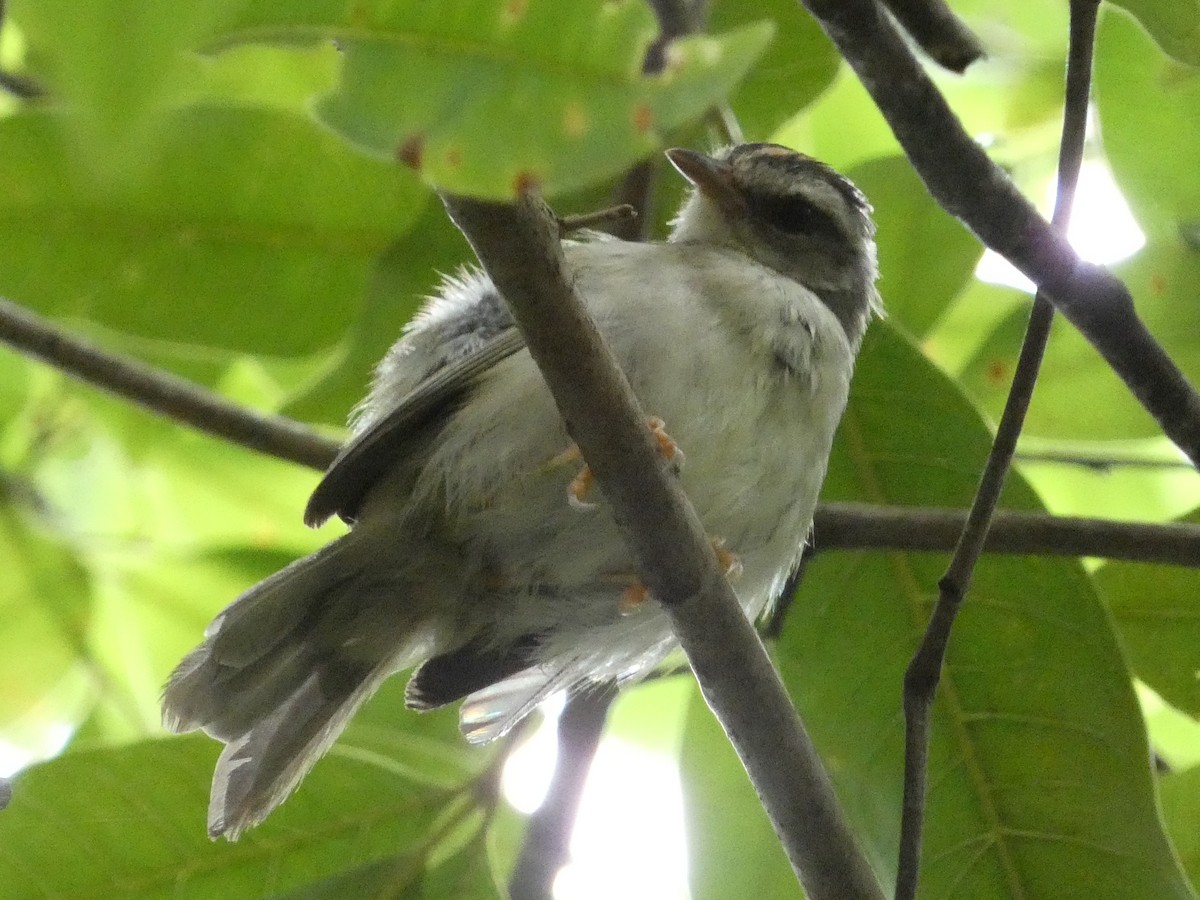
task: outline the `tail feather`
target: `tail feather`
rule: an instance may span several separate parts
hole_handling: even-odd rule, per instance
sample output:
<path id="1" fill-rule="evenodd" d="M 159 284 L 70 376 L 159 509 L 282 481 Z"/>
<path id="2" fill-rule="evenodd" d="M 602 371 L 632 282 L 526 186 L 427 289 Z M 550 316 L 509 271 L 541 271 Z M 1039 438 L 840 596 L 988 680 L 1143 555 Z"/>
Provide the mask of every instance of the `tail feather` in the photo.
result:
<path id="1" fill-rule="evenodd" d="M 416 588 L 407 589 L 393 577 L 383 583 L 371 575 L 369 565 L 354 565 L 365 549 L 352 546 L 353 532 L 328 547 L 292 565 L 243 594 L 212 623 L 202 644 L 182 661 L 170 678 L 163 695 L 163 723 L 175 733 L 201 729 L 227 744 L 217 764 L 210 803 L 209 833 L 231 839 L 261 820 L 288 795 L 341 732 L 352 715 L 389 674 L 409 666 L 434 649 L 436 627 Z"/>
<path id="2" fill-rule="evenodd" d="M 208 816 L 209 836 L 236 840 L 242 831 L 259 823 L 288 796 L 339 735 L 358 708 L 393 670 L 388 662 L 366 671 L 352 667 L 311 672 L 287 699 L 245 733 L 228 743 L 218 761 L 214 776 Z"/>

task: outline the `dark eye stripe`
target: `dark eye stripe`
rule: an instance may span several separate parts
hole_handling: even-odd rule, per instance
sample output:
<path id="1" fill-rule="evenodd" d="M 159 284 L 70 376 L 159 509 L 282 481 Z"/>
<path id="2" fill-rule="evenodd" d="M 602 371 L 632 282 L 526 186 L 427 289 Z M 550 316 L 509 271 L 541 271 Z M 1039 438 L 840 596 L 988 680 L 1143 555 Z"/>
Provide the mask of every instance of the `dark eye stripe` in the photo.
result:
<path id="1" fill-rule="evenodd" d="M 837 238 L 842 235 L 836 219 L 798 194 L 785 196 L 755 194 L 751 193 L 747 198 L 752 215 L 770 224 L 784 233 L 817 235 Z"/>

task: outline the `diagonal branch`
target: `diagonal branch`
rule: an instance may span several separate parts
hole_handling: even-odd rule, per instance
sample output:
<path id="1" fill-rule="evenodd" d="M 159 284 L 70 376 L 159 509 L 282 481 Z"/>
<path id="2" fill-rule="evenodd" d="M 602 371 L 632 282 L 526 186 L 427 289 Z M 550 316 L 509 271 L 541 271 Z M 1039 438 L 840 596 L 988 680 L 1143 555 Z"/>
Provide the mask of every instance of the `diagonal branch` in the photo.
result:
<path id="1" fill-rule="evenodd" d="M 655 449 L 633 393 L 599 335 L 568 275 L 552 218 L 538 197 L 526 195 L 510 206 L 445 196 L 444 202 L 511 310 L 568 426 L 624 530 L 644 583 L 666 610 L 706 697 L 742 760 L 796 872 L 813 900 L 882 898 L 881 890 L 836 800 L 831 783 L 759 639 L 739 607 L 694 510 Z"/>
<path id="2" fill-rule="evenodd" d="M 932 708 L 952 628 L 983 549 L 1033 394 L 1055 311 L 1040 288 L 1035 300 L 1014 378 L 974 500 L 949 566 L 939 585 L 939 596 L 923 639 L 904 676 L 904 707 L 906 727 L 904 794 L 896 895 L 897 900 L 913 899 L 917 893 L 926 797 Z M 1053 219 L 1054 227 L 1065 233 L 1083 157 L 1098 0 L 1071 0 L 1071 29 L 1063 128 L 1059 162 L 1059 193 Z"/>
<path id="3" fill-rule="evenodd" d="M 324 470 L 337 454 L 338 444 L 311 428 L 284 416 L 255 413 L 191 382 L 135 360 L 100 349 L 84 339 L 70 335 L 40 317 L 10 301 L 0 298 L 0 340 L 38 359 L 162 415 L 241 446 L 296 463 Z"/>
<path id="4" fill-rule="evenodd" d="M 335 456 L 340 446 L 314 429 L 288 417 L 260 415 L 202 387 L 71 336 L 52 323 L 8 301 L 0 300 L 0 340 L 89 384 L 112 391 L 155 413 L 265 454 L 323 471 Z M 1042 513 L 1000 511 L 993 522 L 984 548 L 989 553 L 1086 556 L 1200 567 L 1200 525 L 1132 523 L 1090 518 L 1057 517 Z M 814 522 L 814 536 L 820 550 L 880 549 L 943 552 L 952 550 L 965 521 L 965 511 L 922 507 L 897 507 L 852 503 L 826 503 L 818 507 Z M 240 442 L 226 434 L 220 423 L 227 420 L 238 421 L 253 437 Z"/>
<path id="5" fill-rule="evenodd" d="M 1006 258 L 1044 290 L 1057 309 L 1090 341 L 1169 436 L 1195 464 L 1200 464 L 1200 396 L 1137 315 L 1127 288 L 1106 269 L 1081 261 L 1061 234 L 1045 221 L 1005 174 L 968 135 L 876 0 L 802 0 L 859 76 L 933 196 L 948 211 L 964 222 L 985 244 Z"/>

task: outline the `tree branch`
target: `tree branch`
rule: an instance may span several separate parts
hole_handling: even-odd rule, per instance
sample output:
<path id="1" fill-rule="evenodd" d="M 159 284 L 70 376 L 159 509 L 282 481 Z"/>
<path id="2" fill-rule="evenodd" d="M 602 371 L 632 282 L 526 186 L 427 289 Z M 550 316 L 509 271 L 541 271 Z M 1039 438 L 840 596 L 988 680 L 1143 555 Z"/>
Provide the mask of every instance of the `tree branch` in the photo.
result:
<path id="1" fill-rule="evenodd" d="M 972 140 L 875 0 L 800 0 L 829 35 L 868 90 L 932 195 L 944 208 L 964 222 L 987 246 L 1004 256 L 1048 294 L 1055 307 L 1091 342 L 1173 441 L 1196 463 L 1200 465 L 1200 396 L 1137 316 L 1128 289 L 1105 269 L 1080 260 L 1063 237 L 1044 220 L 1003 171 L 991 161 L 981 147 Z"/>
<path id="2" fill-rule="evenodd" d="M 665 609 L 709 702 L 745 765 L 792 864 L 812 900 L 882 898 L 880 887 L 836 801 L 831 783 L 763 647 L 729 587 L 698 518 L 655 447 L 633 393 L 594 326 L 568 276 L 552 217 L 538 198 L 526 195 L 512 205 L 479 202 L 448 196 L 443 198 L 452 218 L 469 239 L 481 263 L 508 304 L 549 387 L 569 431 L 595 475 L 627 537 L 644 583 Z"/>
<path id="3" fill-rule="evenodd" d="M 241 446 L 324 471 L 336 456 L 338 443 L 287 417 L 255 413 L 191 382 L 129 358 L 105 351 L 78 337 L 71 336 L 40 317 L 10 301 L 0 298 L 0 339 L 25 354 L 41 360 L 85 382 L 124 397 L 153 412 Z"/>
<path id="4" fill-rule="evenodd" d="M 904 794 L 896 892 L 896 900 L 911 900 L 917 893 L 928 774 L 928 756 L 932 709 L 952 629 L 983 548 L 1030 404 L 1055 313 L 1041 288 L 1036 296 L 1014 377 L 980 483 L 947 571 L 939 582 L 939 597 L 920 645 L 904 676 L 904 707 L 906 726 Z M 1081 166 L 1086 132 L 1095 29 L 1099 0 L 1071 0 L 1071 32 L 1059 167 L 1059 190 L 1052 226 L 1065 234 Z"/>
<path id="5" fill-rule="evenodd" d="M 509 886 L 511 900 L 551 900 L 554 878 L 567 860 L 570 839 L 589 771 L 605 727 L 609 710 L 617 692 L 616 685 L 608 683 L 595 690 L 585 691 L 572 697 L 563 710 L 558 722 L 557 733 L 558 750 L 554 773 L 544 801 L 530 818 L 525 837 Z"/>
<path id="6" fill-rule="evenodd" d="M 943 0 L 882 0 L 887 7 L 908 33 L 925 52 L 943 67 L 960 74 L 972 63 L 984 55 L 978 40 L 971 30 L 956 15 Z"/>
<path id="7" fill-rule="evenodd" d="M 1200 568 L 1200 526 L 1182 523 L 1149 524 L 1080 517 L 1058 517 L 1040 513 L 1001 510 L 996 513 L 983 548 L 988 554 L 1087 557 Z M 965 510 L 924 507 L 891 507 L 852 503 L 830 503 L 819 506 L 814 519 L 814 542 L 816 551 L 872 549 L 907 552 L 949 552 L 954 549 L 968 517 Z"/>
<path id="8" fill-rule="evenodd" d="M 89 384 L 113 391 L 160 415 L 223 438 L 232 439 L 203 419 L 208 411 L 252 422 L 259 435 L 254 442 L 237 442 L 255 451 L 323 471 L 334 457 L 340 445 L 310 427 L 282 416 L 261 416 L 195 384 L 71 337 L 53 324 L 9 302 L 0 299 L 0 340 Z M 998 512 L 984 548 L 989 553 L 1084 556 L 1200 567 L 1200 526 L 1184 524 L 1142 524 L 1091 518 L 1056 517 L 1042 513 Z M 943 552 L 952 550 L 965 520 L 966 511 L 920 507 L 895 507 L 850 503 L 829 503 L 819 506 L 813 523 L 818 550 L 870 549 Z M 141 396 L 109 383 L 108 373 L 134 371 L 146 389 Z M 154 398 L 162 394 L 175 396 L 181 384 L 187 389 L 178 395 L 193 397 L 187 416 L 179 415 L 179 404 L 156 405 Z M 73 348 L 71 353 L 40 352 L 44 346 Z M 89 362 L 80 368 L 72 360 L 81 353 Z"/>

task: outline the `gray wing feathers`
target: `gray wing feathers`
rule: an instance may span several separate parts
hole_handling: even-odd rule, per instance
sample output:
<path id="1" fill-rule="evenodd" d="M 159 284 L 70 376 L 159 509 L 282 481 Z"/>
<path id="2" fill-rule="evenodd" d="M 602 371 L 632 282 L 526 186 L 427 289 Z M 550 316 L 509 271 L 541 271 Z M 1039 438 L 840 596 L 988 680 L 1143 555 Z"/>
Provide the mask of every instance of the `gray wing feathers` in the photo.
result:
<path id="1" fill-rule="evenodd" d="M 406 445 L 423 432 L 425 428 L 444 419 L 454 401 L 462 395 L 485 373 L 501 361 L 524 348 L 524 340 L 515 328 L 508 328 L 489 340 L 477 350 L 436 370 L 405 395 L 393 409 L 351 440 L 338 456 L 312 495 L 305 510 L 304 521 L 314 528 L 336 513 L 348 520 L 354 520 L 364 495 L 396 460 L 406 456 Z"/>

